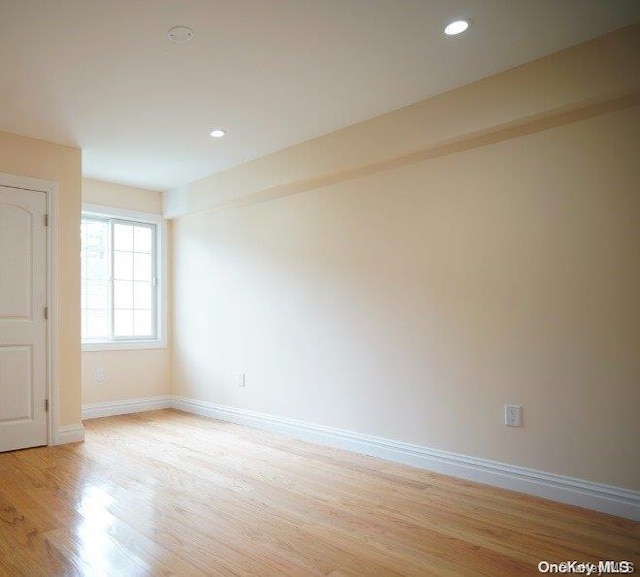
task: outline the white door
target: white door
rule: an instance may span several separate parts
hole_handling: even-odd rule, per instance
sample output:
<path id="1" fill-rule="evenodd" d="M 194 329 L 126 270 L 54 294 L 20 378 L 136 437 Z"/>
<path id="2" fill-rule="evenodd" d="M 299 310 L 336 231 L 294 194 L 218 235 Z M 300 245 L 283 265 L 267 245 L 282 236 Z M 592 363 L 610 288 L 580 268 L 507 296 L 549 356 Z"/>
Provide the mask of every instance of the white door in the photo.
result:
<path id="1" fill-rule="evenodd" d="M 46 193 L 0 187 L 0 451 L 5 451 L 47 444 L 47 417 L 45 402 L 47 394 L 46 373 L 46 324 L 45 315 L 46 293 Z"/>

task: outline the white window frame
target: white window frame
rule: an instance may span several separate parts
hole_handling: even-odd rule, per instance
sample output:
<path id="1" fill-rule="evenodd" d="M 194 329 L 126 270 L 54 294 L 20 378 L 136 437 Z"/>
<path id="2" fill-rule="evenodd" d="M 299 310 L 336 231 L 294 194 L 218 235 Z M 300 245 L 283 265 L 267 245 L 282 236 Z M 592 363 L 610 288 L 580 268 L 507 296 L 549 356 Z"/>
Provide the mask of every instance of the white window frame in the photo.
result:
<path id="1" fill-rule="evenodd" d="M 105 341 L 82 341 L 82 351 L 132 350 L 137 349 L 158 349 L 167 347 L 167 230 L 166 221 L 161 215 L 91 204 L 82 204 L 82 217 L 93 217 L 107 219 L 113 219 L 130 223 L 152 224 L 156 226 L 156 259 L 155 266 L 157 281 L 156 289 L 157 293 L 156 318 L 157 335 L 155 339 L 125 339 L 121 338 Z M 109 258 L 114 258 L 112 253 Z"/>

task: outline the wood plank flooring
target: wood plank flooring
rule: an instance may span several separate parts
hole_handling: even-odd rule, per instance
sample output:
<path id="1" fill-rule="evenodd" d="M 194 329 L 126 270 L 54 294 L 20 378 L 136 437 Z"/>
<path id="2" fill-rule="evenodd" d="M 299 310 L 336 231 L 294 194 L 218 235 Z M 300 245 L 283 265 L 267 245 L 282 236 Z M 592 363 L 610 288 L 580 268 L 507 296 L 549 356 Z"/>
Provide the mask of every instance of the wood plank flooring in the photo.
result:
<path id="1" fill-rule="evenodd" d="M 86 421 L 86 443 L 26 450 L 0 454 L 0 575 L 54 576 L 58 575 L 117 576 L 159 575 L 356 576 L 501 576 L 538 575 L 538 561 L 632 560 L 640 573 L 640 523 L 559 504 L 231 424 L 168 410 Z"/>

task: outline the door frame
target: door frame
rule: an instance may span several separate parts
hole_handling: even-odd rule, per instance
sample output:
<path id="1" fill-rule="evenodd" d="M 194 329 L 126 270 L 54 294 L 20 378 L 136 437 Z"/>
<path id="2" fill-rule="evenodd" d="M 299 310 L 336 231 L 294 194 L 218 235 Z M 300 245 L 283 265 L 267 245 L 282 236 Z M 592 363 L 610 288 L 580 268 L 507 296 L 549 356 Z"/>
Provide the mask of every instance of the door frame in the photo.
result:
<path id="1" fill-rule="evenodd" d="M 46 329 L 46 386 L 49 409 L 47 413 L 47 445 L 53 445 L 58 443 L 58 432 L 57 428 L 59 413 L 58 353 L 58 318 L 57 277 L 57 258 L 58 220 L 57 216 L 58 198 L 58 186 L 57 182 L 10 174 L 0 173 L 0 186 L 45 193 L 47 198 L 47 204 L 48 224 L 46 233 L 47 245 L 46 262 L 47 266 L 46 273 L 46 306 L 48 306 L 48 317 Z"/>

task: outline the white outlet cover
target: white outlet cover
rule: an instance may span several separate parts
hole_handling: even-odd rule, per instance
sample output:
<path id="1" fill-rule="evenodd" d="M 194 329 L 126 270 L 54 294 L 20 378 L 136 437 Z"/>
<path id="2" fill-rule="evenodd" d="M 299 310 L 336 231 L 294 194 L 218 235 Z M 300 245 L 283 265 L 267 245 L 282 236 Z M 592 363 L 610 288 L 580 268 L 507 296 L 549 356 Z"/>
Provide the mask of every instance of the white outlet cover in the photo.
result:
<path id="1" fill-rule="evenodd" d="M 236 382 L 238 387 L 245 387 L 245 373 L 239 372 L 238 372 L 236 376 Z"/>
<path id="2" fill-rule="evenodd" d="M 522 410 L 524 408 L 520 405 L 504 405 L 504 422 L 505 426 L 518 427 L 522 427 Z"/>
<path id="3" fill-rule="evenodd" d="M 95 372 L 95 380 L 97 383 L 101 383 L 105 381 L 105 372 L 103 368 L 97 368 Z"/>

